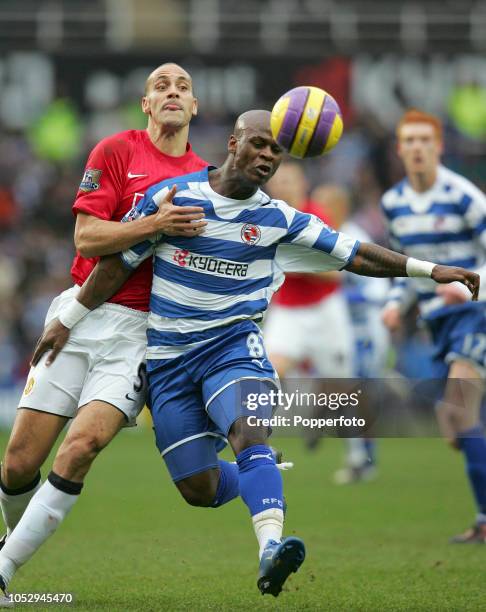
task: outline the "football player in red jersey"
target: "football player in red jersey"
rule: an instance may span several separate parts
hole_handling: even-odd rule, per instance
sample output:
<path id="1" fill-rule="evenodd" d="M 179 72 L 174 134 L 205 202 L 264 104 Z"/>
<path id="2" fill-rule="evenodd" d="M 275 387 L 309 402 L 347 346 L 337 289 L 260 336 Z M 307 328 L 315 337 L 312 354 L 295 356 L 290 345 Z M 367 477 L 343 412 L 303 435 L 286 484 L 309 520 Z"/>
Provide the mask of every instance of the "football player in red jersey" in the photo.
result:
<path id="1" fill-rule="evenodd" d="M 31 369 L 1 466 L 0 501 L 7 532 L 2 542 L 4 554 L 10 549 L 29 556 L 57 527 L 72 507 L 82 489 L 84 479 L 94 459 L 123 426 L 133 421 L 144 404 L 144 364 L 146 320 L 152 275 L 151 263 L 147 261 L 102 310 L 87 318 L 53 365 L 45 357 Z M 57 316 L 58 310 L 75 296 L 101 256 L 121 251 L 158 232 L 173 235 L 199 235 L 206 224 L 200 207 L 182 208 L 164 202 L 157 214 L 126 224 L 118 223 L 144 194 L 149 185 L 162 180 L 202 169 L 208 164 L 196 155 L 188 142 L 189 123 L 198 110 L 190 75 L 179 65 L 168 63 L 158 67 L 148 77 L 141 107 L 148 118 L 147 130 L 130 130 L 107 137 L 97 144 L 90 154 L 73 208 L 76 217 L 75 240 L 77 251 L 71 270 L 74 286 L 54 299 L 45 322 Z M 74 420 L 58 451 L 47 480 L 41 485 L 40 469 L 69 418 Z M 15 568 L 6 555 L 2 560 L 1 574 L 7 583 Z M 30 501 L 26 519 L 15 529 Z"/>
<path id="2" fill-rule="evenodd" d="M 303 363 L 308 362 L 313 373 L 319 378 L 352 378 L 353 335 L 347 304 L 341 289 L 341 282 L 336 271 L 317 274 L 305 274 L 295 273 L 286 275 L 286 280 L 276 295 L 270 308 L 265 324 L 265 342 L 272 362 L 276 368 L 280 377 L 284 378 L 299 370 Z M 309 199 L 309 186 L 301 164 L 288 161 L 282 163 L 274 178 L 268 183 L 268 189 L 271 196 L 285 201 L 302 212 L 314 214 L 327 224 L 332 225 L 332 221 L 327 217 L 321 205 Z"/>

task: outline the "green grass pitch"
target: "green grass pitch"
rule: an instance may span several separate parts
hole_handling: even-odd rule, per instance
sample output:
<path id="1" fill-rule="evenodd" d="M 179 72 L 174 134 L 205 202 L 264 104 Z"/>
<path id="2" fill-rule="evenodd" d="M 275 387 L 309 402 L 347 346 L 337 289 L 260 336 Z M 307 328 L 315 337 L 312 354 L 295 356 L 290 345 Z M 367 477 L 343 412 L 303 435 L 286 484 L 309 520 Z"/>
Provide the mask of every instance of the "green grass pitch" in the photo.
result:
<path id="1" fill-rule="evenodd" d="M 486 546 L 451 547 L 446 539 L 471 523 L 474 511 L 460 455 L 448 450 L 441 440 L 385 440 L 380 443 L 380 477 L 372 483 L 337 488 L 329 477 L 340 462 L 343 446 L 339 440 L 326 440 L 315 453 L 307 453 L 299 439 L 276 439 L 273 443 L 284 450 L 286 459 L 295 461 L 295 469 L 284 474 L 288 511 L 285 533 L 303 536 L 307 546 L 307 558 L 301 569 L 288 580 L 284 591 L 277 599 L 260 595 L 256 588 L 257 546 L 246 508 L 239 499 L 218 510 L 193 508 L 185 504 L 173 486 L 153 444 L 150 430 L 124 431 L 96 461 L 77 506 L 56 534 L 17 575 L 11 587 L 14 592 L 74 592 L 75 606 L 27 607 L 38 611 L 46 609 L 132 611 L 215 610 L 324 610 L 337 611 L 486 610 Z M 3 449 L 7 435 L 0 435 L 0 442 Z"/>

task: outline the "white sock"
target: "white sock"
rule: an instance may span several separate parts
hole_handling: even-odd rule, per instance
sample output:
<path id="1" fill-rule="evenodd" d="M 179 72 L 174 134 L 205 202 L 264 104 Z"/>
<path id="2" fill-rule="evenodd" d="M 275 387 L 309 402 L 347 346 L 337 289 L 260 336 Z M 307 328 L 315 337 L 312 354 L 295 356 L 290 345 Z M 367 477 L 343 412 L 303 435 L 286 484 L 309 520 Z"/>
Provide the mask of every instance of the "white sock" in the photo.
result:
<path id="1" fill-rule="evenodd" d="M 0 488 L 0 505 L 3 519 L 7 529 L 7 539 L 16 526 L 33 496 L 38 491 L 42 484 L 40 481 L 40 474 L 39 476 L 39 481 L 29 491 L 19 494 L 9 494 Z"/>
<path id="2" fill-rule="evenodd" d="M 256 535 L 259 545 L 259 557 L 261 558 L 265 546 L 269 540 L 273 540 L 280 542 L 282 536 L 284 519 L 283 511 L 281 509 L 273 508 L 259 513 L 253 516 L 252 519 Z"/>
<path id="3" fill-rule="evenodd" d="M 0 574 L 8 585 L 15 571 L 22 565 L 27 562 L 48 537 L 53 534 L 59 525 L 67 515 L 78 498 L 80 494 L 67 494 L 54 486 L 47 480 L 33 497 L 18 524 L 11 534 L 0 553 Z"/>
<path id="4" fill-rule="evenodd" d="M 359 438 L 348 438 L 347 441 L 348 446 L 347 461 L 349 467 L 353 468 L 357 468 L 361 467 L 366 464 L 368 455 L 365 444 L 363 439 Z"/>

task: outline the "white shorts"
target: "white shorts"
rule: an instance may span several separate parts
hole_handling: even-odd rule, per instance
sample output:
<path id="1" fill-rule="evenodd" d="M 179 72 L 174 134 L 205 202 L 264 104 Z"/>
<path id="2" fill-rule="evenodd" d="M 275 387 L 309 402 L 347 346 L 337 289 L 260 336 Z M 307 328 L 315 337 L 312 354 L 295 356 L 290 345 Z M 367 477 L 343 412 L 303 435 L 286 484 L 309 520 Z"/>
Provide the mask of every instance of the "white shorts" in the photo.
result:
<path id="1" fill-rule="evenodd" d="M 285 356 L 297 362 L 309 360 L 318 376 L 324 378 L 349 378 L 353 376 L 353 357 L 354 347 L 353 332 L 346 301 L 340 293 L 336 292 L 318 303 L 303 307 L 285 307 L 274 304 L 269 310 L 264 328 L 264 338 L 267 352 L 271 361 L 273 355 Z"/>
<path id="2" fill-rule="evenodd" d="M 129 424 L 133 424 L 144 405 L 146 396 L 145 358 L 147 313 L 127 308 L 119 305 L 106 303 L 87 315 L 73 328 L 69 340 L 50 367 L 45 366 L 46 353 L 36 367 L 31 368 L 24 391 L 19 403 L 19 408 L 28 408 L 70 418 L 75 416 L 79 408 L 94 400 L 98 400 L 109 403 L 124 413 Z M 46 317 L 47 325 L 79 291 L 79 287 L 75 286 L 65 291 L 53 300 Z"/>

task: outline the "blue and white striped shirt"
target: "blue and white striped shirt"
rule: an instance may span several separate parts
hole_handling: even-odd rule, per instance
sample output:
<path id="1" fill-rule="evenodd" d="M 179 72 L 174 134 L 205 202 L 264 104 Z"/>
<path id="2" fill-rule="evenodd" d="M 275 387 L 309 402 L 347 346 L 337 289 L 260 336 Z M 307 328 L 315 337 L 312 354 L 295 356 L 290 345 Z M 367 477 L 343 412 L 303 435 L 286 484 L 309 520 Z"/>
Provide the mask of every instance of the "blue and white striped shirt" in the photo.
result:
<path id="1" fill-rule="evenodd" d="M 339 270 L 352 261 L 360 242 L 333 230 L 315 216 L 301 213 L 281 201 L 272 200 L 260 190 L 246 200 L 234 200 L 213 192 L 208 180 L 208 168 L 199 172 L 164 181 L 150 188 L 141 202 L 127 215 L 126 220 L 156 213 L 159 204 L 173 185 L 177 185 L 177 191 L 172 203 L 182 206 L 202 206 L 208 223 L 203 235 L 192 238 L 166 236 L 161 240 L 147 240 L 124 252 L 121 256 L 126 266 L 134 269 L 146 258 L 154 256 L 154 271 L 147 336 L 148 340 L 147 359 L 174 358 L 223 333 L 229 324 L 246 319 L 261 320 L 273 294 L 283 282 L 282 268 L 287 271 L 300 270 L 299 253 L 315 250 L 315 257 L 306 257 L 305 269 L 309 271 Z"/>
<path id="2" fill-rule="evenodd" d="M 486 196 L 468 180 L 443 166 L 439 166 L 436 183 L 427 192 L 419 193 L 413 190 L 407 178 L 403 180 L 383 195 L 382 208 L 387 219 L 392 247 L 408 256 L 445 265 L 458 266 L 475 270 L 484 264 L 486 257 Z M 416 296 L 419 302 L 421 314 L 426 317 L 435 315 L 444 305 L 443 299 L 435 294 L 436 284 L 432 279 L 424 278 L 396 280 L 388 303 L 407 304 Z"/>

